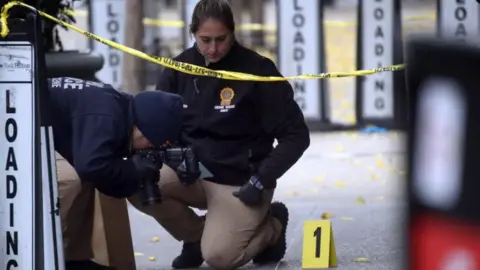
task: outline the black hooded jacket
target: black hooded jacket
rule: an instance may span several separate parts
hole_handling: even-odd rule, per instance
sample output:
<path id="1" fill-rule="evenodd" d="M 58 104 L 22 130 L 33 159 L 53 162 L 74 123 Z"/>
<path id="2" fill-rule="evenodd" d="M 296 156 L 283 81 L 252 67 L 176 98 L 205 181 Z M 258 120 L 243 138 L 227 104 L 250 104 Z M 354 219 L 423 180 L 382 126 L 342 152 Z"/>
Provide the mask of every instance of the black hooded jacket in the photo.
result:
<path id="1" fill-rule="evenodd" d="M 138 173 L 134 163 L 130 160 L 125 158 L 131 154 L 130 143 L 135 117 L 134 97 L 130 95 L 116 91 L 111 85 L 71 78 L 62 77 L 49 79 L 48 84 L 50 92 L 50 105 L 52 116 L 52 127 L 54 135 L 55 150 L 63 156 L 75 169 L 81 180 L 93 183 L 98 190 L 109 196 L 123 198 L 133 195 L 137 191 L 142 174 Z M 171 104 L 156 104 L 160 106 L 171 107 Z M 163 124 L 161 117 L 157 119 L 159 125 Z M 166 131 L 171 127 L 164 126 Z"/>
<path id="2" fill-rule="evenodd" d="M 298 161 L 310 144 L 309 132 L 300 109 L 293 97 L 293 90 L 289 82 L 261 82 L 224 80 L 211 77 L 195 76 L 178 72 L 172 69 L 165 69 L 159 78 L 157 90 L 180 94 L 184 101 L 184 122 L 182 135 L 186 143 L 192 145 L 199 159 L 214 176 L 208 180 L 222 184 L 233 185 L 243 185 L 252 174 L 257 174 L 265 187 L 272 188 L 276 186 L 276 180 Z M 234 71 L 264 76 L 281 76 L 273 62 L 253 51 L 235 43 L 226 57 L 218 62 L 208 65 L 209 69 Z M 194 45 L 173 59 L 179 61 L 205 67 L 205 60 Z M 274 139 L 278 140 L 278 146 L 273 147 Z"/>

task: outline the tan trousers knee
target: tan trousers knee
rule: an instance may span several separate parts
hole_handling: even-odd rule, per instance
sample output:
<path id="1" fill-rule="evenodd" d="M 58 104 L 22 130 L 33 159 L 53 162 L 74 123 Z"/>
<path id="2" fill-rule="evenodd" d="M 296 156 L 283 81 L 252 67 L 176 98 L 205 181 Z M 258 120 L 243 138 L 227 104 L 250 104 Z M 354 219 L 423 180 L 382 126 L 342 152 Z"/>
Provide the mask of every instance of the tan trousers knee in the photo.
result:
<path id="1" fill-rule="evenodd" d="M 204 259 L 209 266 L 215 269 L 232 269 L 243 266 L 268 246 L 274 244 L 280 236 L 282 228 L 279 221 L 268 215 L 273 194 L 273 190 L 264 192 L 264 204 L 258 207 L 248 207 L 231 194 L 240 187 L 222 185 L 203 180 L 199 180 L 187 188 L 180 183 L 175 173 L 171 168 L 164 166 L 161 171 L 161 179 L 159 185 L 163 198 L 163 202 L 157 205 L 143 206 L 138 195 L 132 196 L 129 200 L 139 210 L 153 217 L 175 238 L 180 241 L 191 242 L 201 240 L 201 246 Z M 188 207 L 193 207 L 208 210 L 205 221 L 197 215 Z"/>
<path id="2" fill-rule="evenodd" d="M 77 260 L 86 260 L 94 258 L 91 241 L 93 230 L 93 219 L 95 195 L 95 188 L 90 184 L 81 182 L 73 167 L 65 159 L 57 159 L 58 181 L 60 204 L 60 211 L 62 227 L 65 259 L 66 261 Z"/>

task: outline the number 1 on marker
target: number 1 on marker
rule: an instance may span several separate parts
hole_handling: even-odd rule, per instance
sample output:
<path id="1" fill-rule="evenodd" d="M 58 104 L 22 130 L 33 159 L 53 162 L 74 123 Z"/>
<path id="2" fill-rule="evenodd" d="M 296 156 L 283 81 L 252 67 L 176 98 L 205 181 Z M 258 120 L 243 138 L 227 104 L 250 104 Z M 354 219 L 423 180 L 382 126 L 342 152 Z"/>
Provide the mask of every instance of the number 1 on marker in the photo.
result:
<path id="1" fill-rule="evenodd" d="M 315 256 L 316 258 L 320 258 L 321 237 L 322 228 L 318 226 L 314 232 L 314 237 L 316 238 L 315 251 Z"/>

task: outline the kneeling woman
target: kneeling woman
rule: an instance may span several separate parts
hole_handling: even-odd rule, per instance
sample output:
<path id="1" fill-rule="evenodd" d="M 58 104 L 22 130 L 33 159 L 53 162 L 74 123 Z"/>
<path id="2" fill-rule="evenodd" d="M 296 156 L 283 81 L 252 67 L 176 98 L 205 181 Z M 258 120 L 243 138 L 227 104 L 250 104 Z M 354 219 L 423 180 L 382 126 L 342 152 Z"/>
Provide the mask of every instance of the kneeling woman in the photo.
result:
<path id="1" fill-rule="evenodd" d="M 144 207 L 133 197 L 130 201 L 140 210 L 152 216 L 176 239 L 184 242 L 183 252 L 173 262 L 173 268 L 186 268 L 199 267 L 204 261 L 214 269 L 234 269 L 252 261 L 258 264 L 279 262 L 285 256 L 288 209 L 283 203 L 272 201 L 277 180 L 300 158 L 309 145 L 309 132 L 300 109 L 294 99 L 291 85 L 287 82 L 270 82 L 236 81 L 185 74 L 166 68 L 159 78 L 157 89 L 179 94 L 184 98 L 183 142 L 192 146 L 201 162 L 213 176 L 200 179 L 187 186 L 181 184 L 182 180 L 172 169 L 165 166 L 160 182 L 160 187 L 164 200 L 163 204 Z M 175 60 L 218 70 L 227 70 L 265 76 L 282 76 L 272 61 L 241 45 L 235 39 L 235 27 L 232 10 L 227 0 L 200 0 L 194 9 L 190 29 L 196 41 L 194 46 L 178 55 Z M 208 210 L 205 217 L 199 217 L 188 207 L 193 207 Z M 273 147 L 275 138 L 279 145 Z"/>

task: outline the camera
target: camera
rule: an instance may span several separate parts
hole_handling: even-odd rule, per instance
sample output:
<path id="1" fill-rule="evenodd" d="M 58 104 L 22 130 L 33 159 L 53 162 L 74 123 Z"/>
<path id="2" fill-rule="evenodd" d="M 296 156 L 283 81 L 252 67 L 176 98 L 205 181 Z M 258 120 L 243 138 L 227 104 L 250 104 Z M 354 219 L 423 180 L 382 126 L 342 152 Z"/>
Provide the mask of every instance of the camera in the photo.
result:
<path id="1" fill-rule="evenodd" d="M 198 179 L 201 173 L 199 167 L 199 163 L 191 147 L 185 147 L 165 146 L 165 147 L 140 150 L 136 151 L 136 154 L 151 161 L 160 169 L 165 164 L 176 170 L 182 183 L 187 186 L 197 179 Z M 142 203 L 145 205 L 149 205 L 161 202 L 161 195 L 157 184 L 159 180 L 160 175 L 159 173 L 156 179 L 145 179 L 142 184 Z"/>

